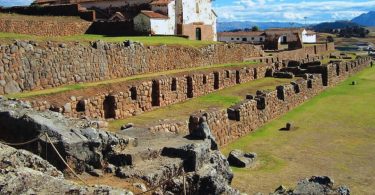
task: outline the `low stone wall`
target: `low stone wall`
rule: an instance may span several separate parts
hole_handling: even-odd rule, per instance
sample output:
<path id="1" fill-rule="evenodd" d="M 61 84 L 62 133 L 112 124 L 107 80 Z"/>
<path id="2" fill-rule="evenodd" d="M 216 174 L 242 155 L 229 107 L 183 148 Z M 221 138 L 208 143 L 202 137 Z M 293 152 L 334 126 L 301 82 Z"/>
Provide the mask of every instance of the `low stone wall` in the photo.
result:
<path id="1" fill-rule="evenodd" d="M 288 51 L 283 51 L 275 53 L 275 55 L 274 56 L 278 58 L 280 60 L 299 60 L 312 57 L 319 56 L 328 52 L 333 51 L 335 50 L 335 46 L 334 43 L 328 43 L 324 44 L 319 44 L 312 46 L 306 46 L 300 49 Z"/>
<path id="2" fill-rule="evenodd" d="M 369 65 L 371 61 L 371 58 L 367 57 L 350 62 L 344 62 L 333 64 L 325 65 L 319 70 L 320 74 L 307 74 L 305 78 L 297 80 L 288 85 L 280 86 L 276 87 L 276 90 L 264 92 L 260 92 L 246 100 L 225 110 L 213 110 L 194 114 L 190 117 L 197 118 L 204 116 L 207 116 L 207 121 L 212 131 L 220 145 L 225 145 L 236 139 L 237 139 L 257 129 L 269 121 L 284 114 L 299 105 L 321 92 L 328 86 L 332 86 L 345 79 L 349 76 L 361 70 Z M 199 125 L 194 124 L 190 124 L 189 127 L 196 127 Z M 190 131 L 194 131 L 194 129 L 190 129 Z M 192 121 L 199 121 L 197 120 L 189 120 Z"/>
<path id="3" fill-rule="evenodd" d="M 28 99 L 35 109 L 42 111 L 49 109 L 63 113 L 68 116 L 73 117 L 79 117 L 84 116 L 102 118 L 111 118 L 120 119 L 125 118 L 158 108 L 184 101 L 191 98 L 197 97 L 238 84 L 265 77 L 275 71 L 275 65 L 262 65 L 250 65 L 243 67 L 232 67 L 215 69 L 160 77 L 138 81 L 118 83 L 107 86 L 99 86 L 94 89 L 90 88 L 86 89 L 67 92 L 63 94 L 59 94 L 37 97 Z"/>
<path id="4" fill-rule="evenodd" d="M 264 55 L 263 51 L 257 47 L 252 45 L 231 45 L 223 44 L 211 45 L 200 48 L 187 47 L 159 46 L 144 46 L 140 44 L 130 43 L 120 43 L 114 44 L 99 42 L 93 42 L 90 46 L 79 44 L 59 44 L 55 43 L 39 44 L 32 42 L 17 42 L 14 44 L 0 46 L 0 94 L 5 94 L 56 87 L 67 84 L 71 84 L 104 80 L 154 72 L 177 69 L 199 67 L 226 63 L 243 62 L 245 58 L 259 57 Z"/>
<path id="5" fill-rule="evenodd" d="M 87 30 L 88 30 L 92 23 L 84 21 L 78 22 L 80 21 L 69 21 L 68 19 L 64 21 L 56 20 L 24 20 L 12 19 L 0 18 L 0 32 L 6 32 L 11 33 L 24 34 L 40 36 L 51 36 L 49 37 L 58 36 L 65 36 L 85 34 Z"/>

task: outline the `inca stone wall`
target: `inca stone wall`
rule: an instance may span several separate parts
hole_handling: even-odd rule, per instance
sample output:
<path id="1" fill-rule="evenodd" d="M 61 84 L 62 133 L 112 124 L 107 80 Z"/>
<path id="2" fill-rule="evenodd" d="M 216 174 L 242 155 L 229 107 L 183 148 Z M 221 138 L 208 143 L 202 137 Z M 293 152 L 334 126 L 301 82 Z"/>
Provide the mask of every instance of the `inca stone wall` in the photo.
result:
<path id="1" fill-rule="evenodd" d="M 263 51 L 256 46 L 248 45 L 231 45 L 223 44 L 211 45 L 200 48 L 187 47 L 159 46 L 146 46 L 136 43 L 121 43 L 113 44 L 101 42 L 95 42 L 90 45 L 83 45 L 79 43 L 71 44 L 60 44 L 54 43 L 40 44 L 32 42 L 21 42 L 19 41 L 14 44 L 0 46 L 0 94 L 6 94 L 39 89 L 45 89 L 68 84 L 97 81 L 153 72 L 158 72 L 167 70 L 187 68 L 206 66 L 214 64 L 219 64 L 239 62 L 243 62 L 245 58 L 259 57 L 264 55 Z"/>
<path id="2" fill-rule="evenodd" d="M 0 32 L 6 32 L 11 33 L 24 34 L 40 36 L 61 36 L 78 35 L 85 34 L 87 30 L 88 30 L 92 23 L 84 21 L 69 21 L 69 19 L 64 21 L 56 20 L 28 20 L 14 19 L 0 18 Z"/>
<path id="3" fill-rule="evenodd" d="M 253 80 L 263 78 L 275 70 L 275 65 L 250 65 L 243 67 L 234 67 L 222 68 L 176 75 L 159 77 L 140 81 L 125 82 L 112 84 L 108 86 L 97 86 L 94 91 L 90 88 L 72 91 L 66 93 L 30 98 L 28 99 L 34 108 L 41 111 L 48 110 L 52 110 L 63 113 L 68 116 L 75 117 L 85 116 L 103 118 L 113 118 L 118 119 L 130 117 L 157 108 L 184 101 L 188 99 L 208 94 L 214 91 L 218 90 Z"/>
<path id="4" fill-rule="evenodd" d="M 300 49 L 288 51 L 283 51 L 275 53 L 275 56 L 279 58 L 281 60 L 299 60 L 316 56 L 319 56 L 328 52 L 333 51 L 335 50 L 335 46 L 334 43 L 327 43 L 325 44 L 320 44 L 312 46 L 306 46 Z"/>
<path id="5" fill-rule="evenodd" d="M 259 91 L 255 96 L 248 96 L 246 100 L 225 110 L 214 110 L 193 114 L 190 121 L 200 121 L 191 119 L 193 118 L 199 118 L 203 116 L 207 117 L 207 121 L 212 131 L 220 145 L 224 145 L 247 134 L 248 133 L 257 129 L 269 121 L 284 114 L 304 102 L 323 91 L 326 87 L 334 85 L 366 67 L 371 63 L 371 58 L 367 57 L 350 62 L 344 62 L 326 65 L 322 66 L 319 70 L 315 69 L 311 69 L 314 74 L 306 74 L 306 76 L 290 84 L 276 87 L 276 90 L 263 92 Z M 198 125 L 193 124 L 188 126 L 194 127 Z M 314 73 L 319 72 L 318 75 Z M 192 132 L 194 129 L 190 129 Z"/>

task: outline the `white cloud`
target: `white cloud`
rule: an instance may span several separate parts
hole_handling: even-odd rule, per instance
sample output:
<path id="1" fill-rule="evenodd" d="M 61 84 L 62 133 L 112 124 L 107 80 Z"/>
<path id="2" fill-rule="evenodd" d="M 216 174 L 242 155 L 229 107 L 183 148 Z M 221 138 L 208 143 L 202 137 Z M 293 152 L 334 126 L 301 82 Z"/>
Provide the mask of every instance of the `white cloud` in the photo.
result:
<path id="1" fill-rule="evenodd" d="M 308 17 L 307 22 L 311 23 L 316 22 L 337 20 L 344 19 L 350 19 L 368 11 L 375 10 L 375 0 L 347 0 L 343 1 L 333 0 L 328 0 L 324 1 L 314 0 L 295 2 L 284 0 L 234 0 L 233 2 L 223 6 L 224 5 L 215 7 L 219 14 L 219 20 L 230 21 L 234 20 L 243 21 L 254 21 L 258 22 L 265 21 L 273 21 L 304 22 L 304 17 Z"/>
<path id="2" fill-rule="evenodd" d="M 9 6 L 27 5 L 29 5 L 34 1 L 32 0 L 0 0 L 0 6 L 8 7 Z"/>

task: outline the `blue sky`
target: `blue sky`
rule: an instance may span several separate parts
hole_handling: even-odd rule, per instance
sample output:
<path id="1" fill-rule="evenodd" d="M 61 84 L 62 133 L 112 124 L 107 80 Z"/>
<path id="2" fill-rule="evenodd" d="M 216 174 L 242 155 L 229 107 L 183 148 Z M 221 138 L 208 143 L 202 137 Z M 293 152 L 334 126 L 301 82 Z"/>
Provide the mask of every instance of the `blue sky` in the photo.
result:
<path id="1" fill-rule="evenodd" d="M 375 0 L 298 0 L 214 0 L 214 10 L 218 13 L 220 21 L 244 21 L 267 22 L 298 22 L 303 23 L 305 22 L 304 18 L 307 17 L 306 21 L 309 23 L 314 23 L 326 21 L 330 21 L 350 19 L 368 11 L 375 11 Z M 25 5 L 30 4 L 33 0 L 0 0 L 0 5 L 4 6 Z"/>
<path id="2" fill-rule="evenodd" d="M 311 23 L 315 23 L 324 21 L 347 20 L 369 11 L 375 11 L 375 0 L 298 0 L 216 0 L 214 4 L 215 6 L 215 10 L 218 14 L 221 21 L 253 21 L 260 22 L 265 21 L 269 22 L 273 21 L 290 22 L 290 21 L 303 23 L 305 22 L 304 18 L 307 17 L 306 22 Z"/>

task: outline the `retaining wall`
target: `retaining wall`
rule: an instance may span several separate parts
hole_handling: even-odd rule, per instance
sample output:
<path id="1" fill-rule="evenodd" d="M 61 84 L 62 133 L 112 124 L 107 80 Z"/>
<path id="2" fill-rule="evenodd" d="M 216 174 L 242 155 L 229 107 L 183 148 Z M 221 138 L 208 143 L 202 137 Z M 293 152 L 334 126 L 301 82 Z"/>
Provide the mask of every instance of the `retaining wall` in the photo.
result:
<path id="1" fill-rule="evenodd" d="M 99 86 L 94 89 L 92 88 L 77 90 L 60 94 L 29 98 L 34 108 L 41 111 L 50 109 L 56 111 L 61 112 L 70 117 L 79 117 L 84 116 L 102 118 L 111 118 L 120 119 L 125 118 L 145 112 L 157 108 L 166 106 L 210 93 L 222 89 L 242 83 L 257 79 L 263 78 L 268 75 L 272 76 L 272 73 L 275 69 L 275 65 L 251 65 L 243 67 L 233 67 L 191 72 L 187 74 L 179 74 L 148 79 L 141 81 L 132 81 L 112 84 L 107 86 Z"/>
<path id="2" fill-rule="evenodd" d="M 33 35 L 40 36 L 64 36 L 77 35 L 81 35 L 86 33 L 90 27 L 92 23 L 84 21 L 69 21 L 69 19 L 65 20 L 60 19 L 58 20 L 48 20 L 48 18 L 44 20 L 30 20 L 14 19 L 0 18 L 0 32 L 5 32 L 12 33 Z"/>
<path id="3" fill-rule="evenodd" d="M 257 47 L 252 45 L 231 45 L 223 44 L 211 45 L 200 48 L 176 46 L 146 46 L 136 43 L 123 43 L 113 44 L 100 42 L 95 42 L 90 45 L 83 45 L 79 43 L 71 44 L 59 44 L 55 43 L 39 44 L 32 42 L 17 42 L 14 44 L 0 46 L 0 94 L 5 94 L 56 87 L 63 85 L 112 79 L 134 75 L 169 70 L 198 67 L 219 64 L 239 62 L 243 62 L 245 58 L 258 57 L 264 55 L 263 51 Z"/>

